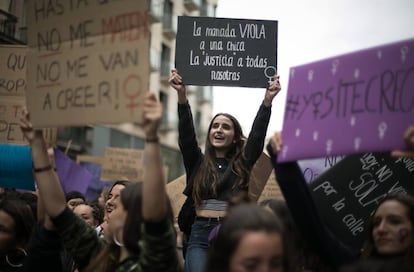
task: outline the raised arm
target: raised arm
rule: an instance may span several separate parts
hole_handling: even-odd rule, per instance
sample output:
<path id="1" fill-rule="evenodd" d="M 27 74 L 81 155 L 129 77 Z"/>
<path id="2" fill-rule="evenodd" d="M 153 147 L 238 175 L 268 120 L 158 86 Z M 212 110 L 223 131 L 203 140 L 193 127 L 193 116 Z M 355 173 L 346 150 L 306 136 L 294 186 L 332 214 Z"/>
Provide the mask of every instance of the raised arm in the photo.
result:
<path id="1" fill-rule="evenodd" d="M 59 215 L 66 207 L 66 202 L 64 193 L 54 169 L 54 168 L 48 154 L 46 144 L 41 130 L 37 129 L 34 129 L 30 121 L 30 117 L 28 112 L 25 108 L 22 112 L 22 116 L 20 120 L 20 126 L 23 133 L 30 145 L 32 151 L 33 169 L 35 176 L 35 178 L 39 193 L 39 197 L 42 199 L 46 213 L 52 217 Z"/>
<path id="2" fill-rule="evenodd" d="M 264 142 L 266 135 L 271 115 L 271 108 L 272 102 L 274 98 L 281 90 L 281 86 L 279 80 L 279 76 L 275 76 L 273 81 L 269 82 L 269 86 L 266 90 L 264 99 L 259 109 L 253 122 L 252 127 L 249 134 L 245 148 L 245 155 L 250 165 L 254 164 L 260 156 L 263 151 L 264 146 Z"/>
<path id="3" fill-rule="evenodd" d="M 142 196 L 143 200 L 143 218 L 147 221 L 158 221 L 165 218 L 168 209 L 167 206 L 167 197 L 165 185 L 165 181 L 162 164 L 158 135 L 158 131 L 162 116 L 162 104 L 157 99 L 154 93 L 147 93 L 144 103 L 143 114 L 143 122 L 142 127 L 145 133 L 146 140 L 144 152 L 144 175 L 143 192 Z"/>
<path id="4" fill-rule="evenodd" d="M 263 102 L 263 103 L 266 107 L 270 107 L 275 96 L 279 93 L 281 89 L 280 81 L 280 77 L 281 76 L 277 75 L 272 79 L 274 80 L 269 83 L 269 87 L 266 89 L 265 96 Z"/>
<path id="5" fill-rule="evenodd" d="M 277 182 L 282 192 L 295 223 L 304 239 L 311 245 L 325 262 L 336 268 L 353 261 L 357 258 L 359 252 L 355 252 L 349 247 L 341 243 L 324 223 L 318 212 L 316 205 L 313 199 L 312 195 L 301 170 L 297 162 L 277 163 L 277 154 L 280 150 L 282 145 L 282 140 L 280 132 L 276 132 L 271 139 L 267 147 L 275 173 Z"/>
<path id="6" fill-rule="evenodd" d="M 183 81 L 181 76 L 180 76 L 175 68 L 171 70 L 171 75 L 169 79 L 169 82 L 172 87 L 177 91 L 178 99 L 178 103 L 183 104 L 187 102 L 187 97 L 186 88 L 184 84 L 183 86 Z"/>

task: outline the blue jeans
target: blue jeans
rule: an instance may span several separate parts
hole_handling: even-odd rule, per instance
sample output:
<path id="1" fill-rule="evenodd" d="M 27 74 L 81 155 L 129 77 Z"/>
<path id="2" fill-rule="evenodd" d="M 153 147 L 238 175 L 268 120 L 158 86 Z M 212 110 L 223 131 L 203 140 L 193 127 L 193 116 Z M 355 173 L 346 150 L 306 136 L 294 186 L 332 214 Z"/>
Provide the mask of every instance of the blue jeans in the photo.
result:
<path id="1" fill-rule="evenodd" d="M 185 272 L 204 272 L 207 259 L 208 251 L 209 244 L 208 237 L 211 231 L 219 222 L 212 222 L 195 220 L 192 226 L 187 248 L 185 262 Z"/>

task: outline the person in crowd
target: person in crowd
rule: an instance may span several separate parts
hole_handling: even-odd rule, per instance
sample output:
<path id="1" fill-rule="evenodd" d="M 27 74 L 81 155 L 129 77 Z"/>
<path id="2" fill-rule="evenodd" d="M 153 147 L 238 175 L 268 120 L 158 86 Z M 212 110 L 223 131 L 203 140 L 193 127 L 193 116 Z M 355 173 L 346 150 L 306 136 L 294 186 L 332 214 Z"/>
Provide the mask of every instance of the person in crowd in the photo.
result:
<path id="1" fill-rule="evenodd" d="M 287 249 L 288 253 L 291 257 L 292 271 L 302 272 L 303 271 L 313 271 L 324 272 L 333 271 L 330 267 L 321 262 L 319 256 L 313 252 L 311 248 L 302 237 L 293 219 L 289 209 L 286 203 L 283 199 L 267 199 L 257 203 L 261 206 L 270 210 L 280 218 L 284 228 L 284 236 L 286 241 L 290 241 L 287 244 Z"/>
<path id="2" fill-rule="evenodd" d="M 74 213 L 84 220 L 89 225 L 95 228 L 96 228 L 103 223 L 104 214 L 103 209 L 97 202 L 88 202 L 88 201 L 83 204 L 80 204 L 76 206 L 73 210 Z"/>
<path id="3" fill-rule="evenodd" d="M 275 214 L 268 210 L 261 207 L 254 203 L 242 203 L 231 207 L 222 223 L 217 236 L 209 251 L 206 267 L 206 272 L 253 272 L 257 271 L 278 272 L 287 272 L 292 271 L 290 258 L 286 246 L 289 241 L 285 240 L 283 225 Z"/>
<path id="4" fill-rule="evenodd" d="M 329 266 L 334 271 L 357 261 L 362 257 L 360 252 L 342 243 L 323 222 L 318 213 L 309 188 L 297 162 L 277 163 L 277 154 L 281 149 L 282 144 L 281 132 L 276 132 L 268 143 L 267 148 L 269 154 L 275 171 L 277 181 L 293 217 L 297 227 L 302 235 L 321 259 L 323 263 Z M 413 249 L 413 232 L 412 228 L 414 220 L 413 212 L 412 197 L 399 195 L 395 196 L 390 196 L 384 198 L 382 202 L 378 204 L 371 220 L 368 242 L 369 247 L 365 248 L 363 252 L 363 256 L 373 258 L 378 257 L 392 261 L 396 258 L 404 260 L 414 260 Z M 406 151 L 393 151 L 394 156 L 410 155 L 414 150 L 414 141 L 412 141 L 412 128 L 409 127 L 403 137 L 407 143 L 408 147 Z M 400 251 L 393 251 L 381 250 L 381 243 L 386 248 L 397 241 L 401 247 Z M 409 261 L 406 265 L 414 272 L 414 267 Z M 386 207 L 394 205 L 392 209 Z"/>
<path id="5" fill-rule="evenodd" d="M 414 197 L 403 193 L 390 194 L 383 198 L 370 218 L 368 230 L 370 234 L 365 243 L 362 252 L 361 260 L 352 263 L 341 268 L 340 272 L 365 271 L 399 271 L 403 272 L 414 271 Z"/>
<path id="6" fill-rule="evenodd" d="M 177 271 L 178 263 L 177 259 L 174 228 L 169 217 L 168 205 L 158 137 L 158 131 L 162 115 L 162 106 L 156 98 L 155 94 L 148 92 L 143 103 L 143 121 L 141 125 L 146 137 L 144 152 L 145 160 L 144 183 L 134 182 L 127 184 L 118 197 L 108 218 L 108 228 L 112 235 L 112 240 L 107 243 L 98 237 L 94 229 L 88 226 L 86 222 L 77 216 L 67 207 L 65 197 L 57 176 L 53 172 L 46 150 L 42 131 L 32 127 L 28 112 L 24 109 L 21 121 L 21 128 L 31 147 L 33 163 L 39 194 L 43 201 L 45 210 L 50 217 L 63 242 L 65 248 L 74 258 L 78 271 Z"/>
<path id="7" fill-rule="evenodd" d="M 225 215 L 228 200 L 233 195 L 241 191 L 248 191 L 250 171 L 263 151 L 264 142 L 271 113 L 271 106 L 274 98 L 280 90 L 279 75 L 275 77 L 266 90 L 264 98 L 252 126 L 251 131 L 247 139 L 243 134 L 242 129 L 237 119 L 228 113 L 220 113 L 213 117 L 209 125 L 205 147 L 205 153 L 203 154 L 197 142 L 191 109 L 187 97 L 186 87 L 183 83 L 183 79 L 174 68 L 168 82 L 177 92 L 178 97 L 179 135 L 179 145 L 183 159 L 187 177 L 187 183 L 184 194 L 195 203 L 196 216 L 190 232 L 186 250 L 185 267 L 185 272 L 196 272 L 203 271 L 208 251 L 208 237 L 210 232 Z"/>
<path id="8" fill-rule="evenodd" d="M 35 218 L 29 205 L 24 201 L 20 199 L 14 194 L 1 193 L 0 196 L 0 271 L 4 272 L 19 271 L 23 271 L 23 264 L 27 255 L 27 247 L 35 222 Z"/>
<path id="9" fill-rule="evenodd" d="M 71 191 L 67 193 L 66 194 L 65 196 L 66 198 L 67 205 L 72 211 L 77 205 L 85 203 L 85 198 L 83 194 L 77 191 Z"/>
<path id="10" fill-rule="evenodd" d="M 406 144 L 407 148 L 406 150 L 393 150 L 390 154 L 394 157 L 404 157 L 414 159 L 414 125 L 412 125 L 408 127 L 405 132 L 403 138 Z"/>
<path id="11" fill-rule="evenodd" d="M 112 236 L 109 229 L 107 228 L 108 218 L 109 215 L 116 206 L 117 202 L 115 201 L 119 198 L 121 190 L 123 190 L 128 182 L 129 181 L 122 180 L 118 180 L 110 187 L 108 192 L 106 196 L 106 199 L 104 209 L 104 217 L 103 221 L 97 228 L 98 235 L 102 238 L 108 241 L 112 240 Z"/>
<path id="12" fill-rule="evenodd" d="M 97 201 L 102 208 L 105 209 L 105 204 L 108 198 L 108 194 L 111 188 L 111 187 L 106 186 L 104 187 L 103 187 L 97 199 Z"/>

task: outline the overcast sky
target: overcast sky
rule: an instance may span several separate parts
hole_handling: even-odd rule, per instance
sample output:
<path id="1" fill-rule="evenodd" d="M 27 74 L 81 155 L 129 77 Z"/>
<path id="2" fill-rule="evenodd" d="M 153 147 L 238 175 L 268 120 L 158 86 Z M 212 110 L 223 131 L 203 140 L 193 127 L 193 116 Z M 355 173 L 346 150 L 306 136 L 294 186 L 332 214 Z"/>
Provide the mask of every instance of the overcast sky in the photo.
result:
<path id="1" fill-rule="evenodd" d="M 284 103 L 286 98 L 287 82 L 290 68 L 296 66 L 379 45 L 411 38 L 414 38 L 414 0 L 218 0 L 217 17 L 251 19 L 278 20 L 278 73 L 281 77 L 282 91 L 274 100 L 271 120 L 268 131 L 268 137 L 276 130 L 281 130 L 283 122 Z M 213 115 L 217 112 L 227 112 L 233 114 L 242 124 L 245 134 L 249 132 L 253 119 L 264 96 L 264 89 L 214 87 L 214 94 Z"/>

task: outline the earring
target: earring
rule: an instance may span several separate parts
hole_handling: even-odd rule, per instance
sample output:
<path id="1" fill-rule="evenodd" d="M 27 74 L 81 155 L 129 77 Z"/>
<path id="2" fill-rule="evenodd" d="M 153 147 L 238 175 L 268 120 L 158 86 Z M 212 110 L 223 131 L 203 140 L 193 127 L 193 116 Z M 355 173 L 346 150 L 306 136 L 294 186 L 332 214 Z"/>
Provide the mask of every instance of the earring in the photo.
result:
<path id="1" fill-rule="evenodd" d="M 120 247 L 124 247 L 124 244 L 123 244 L 117 239 L 116 234 L 117 232 L 113 234 L 113 240 L 116 245 Z"/>
<path id="2" fill-rule="evenodd" d="M 8 255 L 6 255 L 6 260 L 7 264 L 11 266 L 12 267 L 16 268 L 24 266 L 23 265 L 23 263 L 17 264 L 13 264 L 15 263 L 10 262 Z M 22 248 L 15 248 L 18 250 L 22 252 L 25 258 L 27 256 L 27 252 Z"/>

